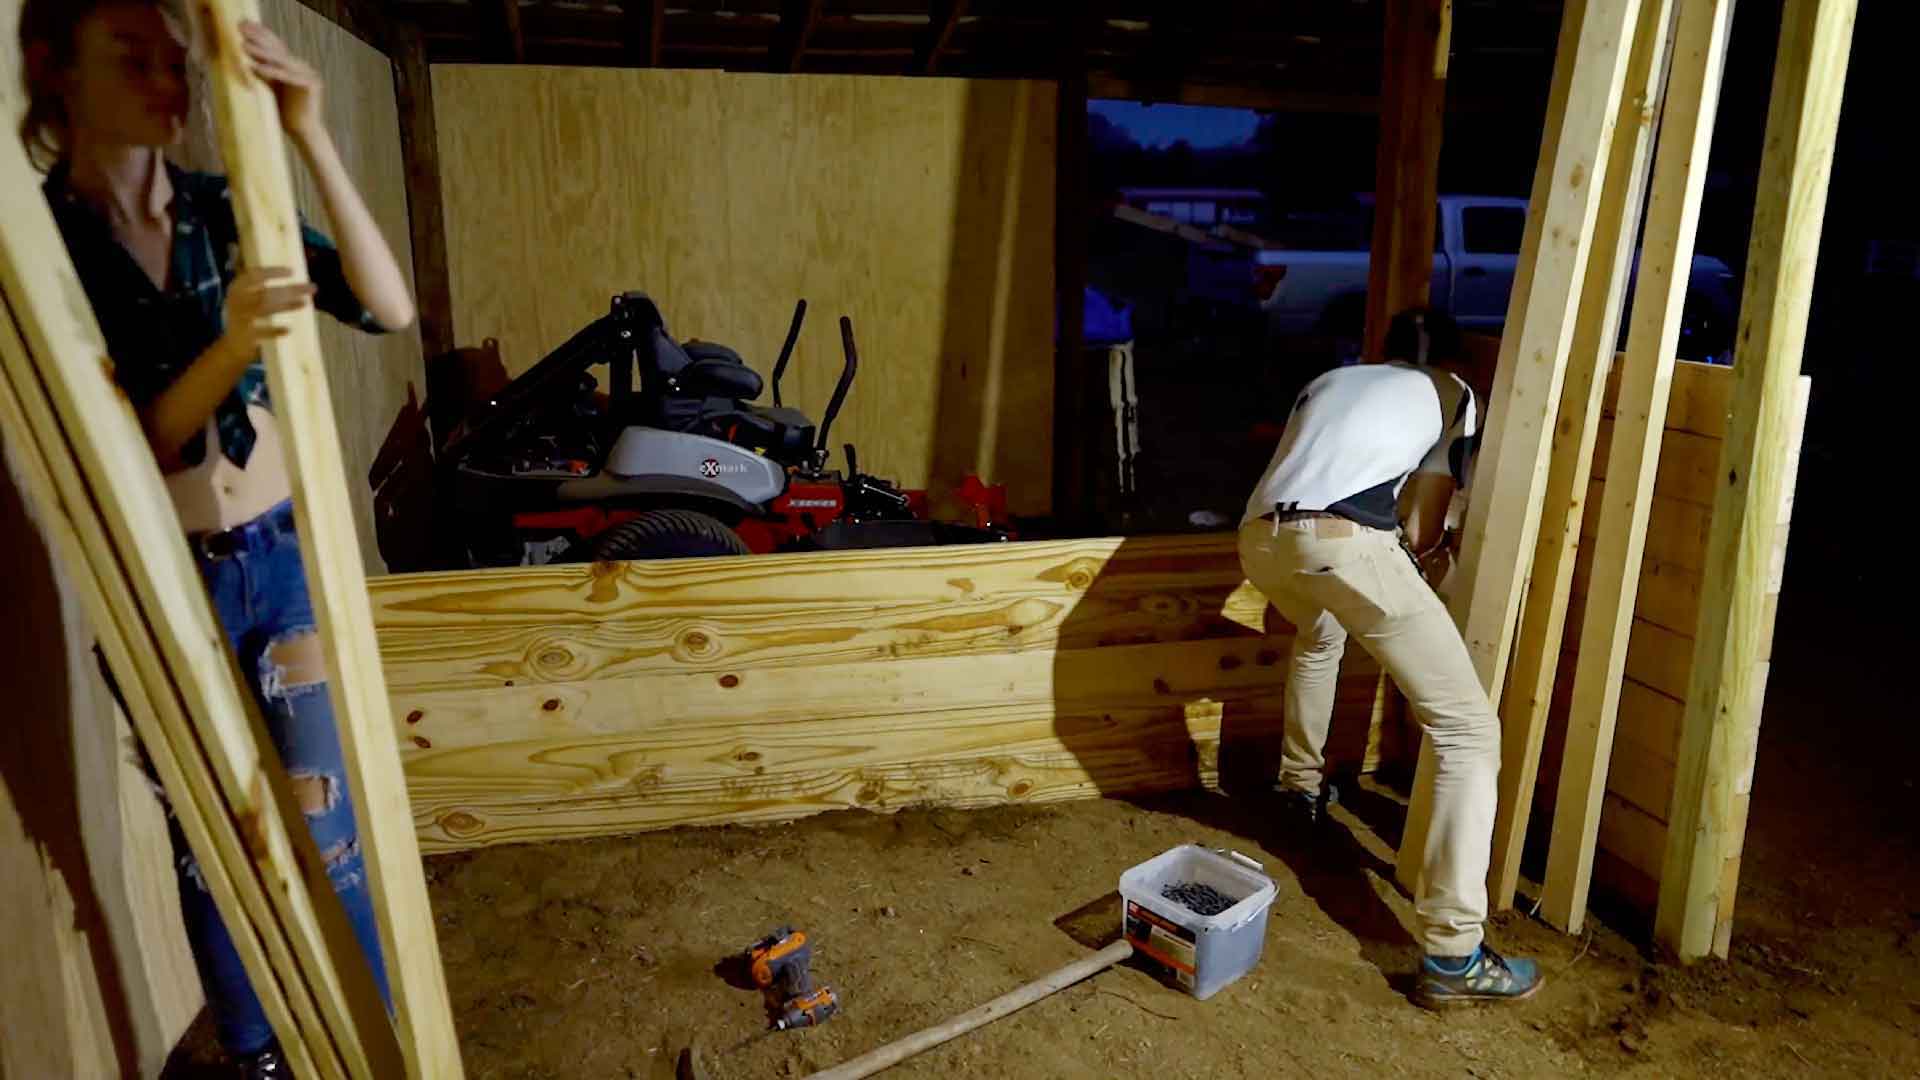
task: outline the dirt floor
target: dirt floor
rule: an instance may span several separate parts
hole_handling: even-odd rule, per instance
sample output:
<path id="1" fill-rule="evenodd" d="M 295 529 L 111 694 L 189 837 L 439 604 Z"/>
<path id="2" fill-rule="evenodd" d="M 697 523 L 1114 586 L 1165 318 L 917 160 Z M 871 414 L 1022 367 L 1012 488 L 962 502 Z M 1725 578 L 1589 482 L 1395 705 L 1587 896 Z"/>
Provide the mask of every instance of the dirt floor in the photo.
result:
<path id="1" fill-rule="evenodd" d="M 686 830 L 602 841 L 500 848 L 429 860 L 431 888 L 469 1077 L 665 1078 L 690 1040 L 718 1053 L 715 1077 L 798 1077 L 955 1014 L 1073 959 L 1116 933 L 1120 871 L 1182 841 L 1235 848 L 1260 858 L 1279 885 L 1260 966 L 1207 1003 L 1196 1002 L 1134 967 L 1111 971 L 903 1066 L 890 1075 L 1006 1077 L 1457 1076 L 1920 1076 L 1920 798 L 1913 781 L 1920 740 L 1910 716 L 1885 707 L 1886 677 L 1901 640 L 1871 626 L 1839 649 L 1828 636 L 1837 589 L 1789 591 L 1763 742 L 1732 961 L 1679 969 L 1649 963 L 1630 918 L 1569 939 L 1518 913 L 1499 918 L 1491 938 L 1509 952 L 1540 957 L 1550 981 L 1529 1004 L 1436 1016 L 1408 1004 L 1410 903 L 1390 885 L 1388 838 L 1400 811 L 1393 796 L 1375 787 L 1351 794 L 1327 837 L 1296 843 L 1265 827 L 1260 807 L 1214 795 L 987 810 L 827 815 L 783 827 Z M 821 1029 L 777 1034 L 726 1054 L 765 1023 L 757 994 L 730 983 L 722 959 L 785 921 L 807 930 L 818 944 L 815 971 L 844 997 L 846 1012 Z M 204 1022 L 174 1076 L 194 1076 L 207 1056 Z"/>

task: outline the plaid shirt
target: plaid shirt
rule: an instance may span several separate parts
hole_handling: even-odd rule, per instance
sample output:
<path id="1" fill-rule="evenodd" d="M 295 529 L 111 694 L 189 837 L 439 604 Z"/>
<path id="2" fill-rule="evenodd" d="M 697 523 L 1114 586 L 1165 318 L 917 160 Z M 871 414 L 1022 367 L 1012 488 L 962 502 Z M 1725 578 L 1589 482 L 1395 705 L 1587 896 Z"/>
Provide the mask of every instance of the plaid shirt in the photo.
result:
<path id="1" fill-rule="evenodd" d="M 240 260 L 238 229 L 225 178 L 167 167 L 173 190 L 174 234 L 165 289 L 157 288 L 99 213 L 72 189 L 64 162 L 49 174 L 43 189 L 114 360 L 116 378 L 137 408 L 146 405 L 179 378 L 224 332 L 224 301 Z M 329 239 L 301 221 L 309 278 L 317 288 L 314 305 L 346 324 L 371 333 L 385 332 L 347 284 L 340 255 Z M 222 453 L 239 467 L 245 466 L 257 438 L 246 406 L 271 407 L 264 364 L 257 355 L 214 414 Z M 182 461 L 194 466 L 205 460 L 204 428 L 181 447 Z"/>

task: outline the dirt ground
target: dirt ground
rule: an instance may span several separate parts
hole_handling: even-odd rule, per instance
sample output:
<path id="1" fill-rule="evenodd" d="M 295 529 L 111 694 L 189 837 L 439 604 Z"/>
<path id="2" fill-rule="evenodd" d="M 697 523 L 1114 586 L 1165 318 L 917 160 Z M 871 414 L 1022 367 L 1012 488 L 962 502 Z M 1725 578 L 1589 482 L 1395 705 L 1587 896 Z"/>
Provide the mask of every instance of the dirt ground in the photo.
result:
<path id="1" fill-rule="evenodd" d="M 1235 848 L 1260 858 L 1279 885 L 1260 966 L 1208 1002 L 1196 1002 L 1132 966 L 1108 972 L 896 1069 L 897 1077 L 1003 1077 L 1462 1076 L 1920 1076 L 1920 867 L 1913 716 L 1886 708 L 1886 677 L 1901 639 L 1873 629 L 1838 649 L 1829 638 L 1835 589 L 1790 591 L 1768 708 L 1732 960 L 1678 969 L 1650 963 L 1631 919 L 1614 918 L 1584 938 L 1567 938 L 1517 912 L 1498 919 L 1491 939 L 1510 952 L 1540 957 L 1550 981 L 1536 1000 L 1520 1006 L 1435 1016 L 1408 1004 L 1410 903 L 1390 885 L 1389 842 L 1400 807 L 1377 786 L 1350 795 L 1328 837 L 1300 844 L 1266 827 L 1260 807 L 1214 795 L 987 810 L 828 815 L 781 827 L 684 830 L 619 839 L 493 849 L 429 860 L 430 882 L 468 1075 L 479 1080 L 545 1077 L 668 1078 L 679 1048 L 694 1040 L 716 1052 L 715 1077 L 798 1077 L 960 1012 L 1086 953 L 1118 930 L 1117 876 L 1127 867 L 1182 841 Z M 821 1029 L 777 1034 L 725 1054 L 765 1023 L 757 994 L 729 983 L 721 962 L 754 938 L 788 921 L 815 937 L 817 974 L 842 994 L 846 1012 Z M 204 1023 L 175 1076 L 206 1057 Z"/>

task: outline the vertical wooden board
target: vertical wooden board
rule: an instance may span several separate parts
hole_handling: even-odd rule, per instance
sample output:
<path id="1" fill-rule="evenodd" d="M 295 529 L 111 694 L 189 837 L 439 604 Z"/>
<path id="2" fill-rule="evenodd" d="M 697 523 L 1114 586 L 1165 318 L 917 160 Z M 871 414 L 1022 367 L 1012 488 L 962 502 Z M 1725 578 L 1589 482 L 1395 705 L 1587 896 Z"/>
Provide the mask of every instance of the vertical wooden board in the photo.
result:
<path id="1" fill-rule="evenodd" d="M 410 1076 L 458 1077 L 461 1067 L 416 836 L 405 820 L 409 809 L 374 634 L 358 540 L 353 536 L 348 486 L 314 314 L 309 307 L 280 319 L 288 333 L 263 349 L 276 407 L 284 428 L 302 553 L 338 731 L 395 1007 L 398 1051 Z M 286 150 L 273 94 L 246 63 L 239 25 L 258 16 L 257 0 L 204 0 L 200 13 L 212 60 L 212 86 L 244 258 L 253 264 L 305 269 Z M 376 996 L 370 1005 L 355 982 L 365 967 L 337 955 L 333 966 L 347 985 L 355 1026 L 375 1067 L 386 1073 L 398 1065 L 385 1060 L 392 1035 Z"/>
<path id="2" fill-rule="evenodd" d="M 1753 670 L 1765 648 L 1760 636 L 1767 603 L 1767 575 L 1791 472 L 1787 455 L 1801 383 L 1800 367 L 1857 5 L 1856 0 L 1788 0 L 1783 15 L 1741 315 L 1731 417 L 1718 474 L 1727 478 L 1716 500 L 1696 638 L 1696 651 L 1655 930 L 1657 941 L 1686 961 L 1707 955 L 1715 946 L 1723 874 L 1741 836 L 1733 810 L 1743 728 L 1757 720 Z"/>
<path id="3" fill-rule="evenodd" d="M 1491 906 L 1500 911 L 1512 906 L 1528 829 L 1540 749 L 1551 706 L 1576 557 L 1578 553 L 1596 438 L 1618 337 L 1628 275 L 1633 264 L 1655 134 L 1666 83 L 1668 49 L 1673 30 L 1673 0 L 1646 0 L 1640 11 L 1613 144 L 1603 177 L 1600 201 L 1557 419 L 1553 428 L 1541 524 L 1519 626 L 1521 645 L 1513 657 L 1507 691 L 1498 704 L 1502 725 L 1503 757 L 1489 883 Z"/>
<path id="4" fill-rule="evenodd" d="M 1434 263 L 1433 241 L 1438 210 L 1438 164 L 1442 138 L 1446 90 L 1444 67 L 1437 69 L 1433 58 L 1446 47 L 1440 37 L 1450 24 L 1449 0 L 1390 0 L 1385 9 L 1380 137 L 1376 157 L 1376 199 L 1372 257 L 1369 262 L 1364 356 L 1381 359 L 1387 323 L 1398 312 L 1428 303 Z"/>
<path id="5" fill-rule="evenodd" d="M 1645 251 L 1615 410 L 1619 439 L 1608 438 L 1605 475 L 1612 478 L 1600 506 L 1572 700 L 1542 906 L 1547 921 L 1575 933 L 1583 923 L 1604 793 L 1615 784 L 1634 792 L 1644 808 L 1660 798 L 1645 768 L 1633 768 L 1610 783 L 1609 769 L 1625 671 L 1652 498 L 1656 489 L 1680 496 L 1696 494 L 1693 474 L 1677 467 L 1706 460 L 1707 454 L 1683 452 L 1716 445 L 1703 437 L 1680 432 L 1664 443 L 1682 306 L 1688 280 L 1733 6 L 1731 0 L 1683 0 L 1679 10 L 1670 96 L 1647 217 Z M 1711 492 L 1712 469 L 1706 468 L 1702 487 Z"/>
<path id="6" fill-rule="evenodd" d="M 498 337 L 510 372 L 522 372 L 630 289 L 654 294 L 675 335 L 729 343 L 766 376 L 797 299 L 808 298 L 812 313 L 787 375 L 786 400 L 818 419 L 841 367 L 837 315 L 853 317 L 864 366 L 832 439 L 859 445 L 863 463 L 912 487 L 957 483 L 968 470 L 1008 484 L 1016 511 L 1043 511 L 1049 501 L 1052 388 L 1052 86 L 1036 83 L 444 65 L 432 69 L 457 340 Z"/>
<path id="7" fill-rule="evenodd" d="M 1469 510 L 1457 607 L 1466 643 L 1491 698 L 1500 697 L 1523 592 L 1540 524 L 1552 426 L 1556 415 L 1599 201 L 1597 181 L 1611 148 L 1640 0 L 1590 0 L 1580 18 L 1577 47 L 1561 59 L 1573 69 L 1557 140 L 1542 149 L 1541 171 L 1551 177 L 1545 196 L 1533 205 L 1489 412 L 1492 421 L 1476 473 L 1478 493 Z"/>

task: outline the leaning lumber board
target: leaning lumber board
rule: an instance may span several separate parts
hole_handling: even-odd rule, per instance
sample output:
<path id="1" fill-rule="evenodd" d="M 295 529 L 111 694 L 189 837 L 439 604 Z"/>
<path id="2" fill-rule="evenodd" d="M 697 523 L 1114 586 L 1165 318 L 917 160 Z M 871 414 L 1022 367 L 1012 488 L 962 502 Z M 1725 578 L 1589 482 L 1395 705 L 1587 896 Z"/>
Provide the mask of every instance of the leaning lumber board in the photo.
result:
<path id="1" fill-rule="evenodd" d="M 326 661 L 328 681 L 395 1010 L 395 1022 L 407 1075 L 441 1080 L 461 1076 L 461 1065 L 417 840 L 408 823 L 409 806 L 400 761 L 386 712 L 388 706 L 342 456 L 313 309 L 309 306 L 277 320 L 287 333 L 262 348 L 282 428 L 316 629 Z M 303 281 L 307 270 L 289 166 L 274 90 L 254 73 L 244 51 L 241 24 L 261 17 L 257 0 L 202 0 L 196 7 L 207 49 L 209 81 L 244 259 L 250 266 L 290 268 Z"/>
<path id="2" fill-rule="evenodd" d="M 1264 599 L 1245 590 L 1234 536 L 1023 543 L 944 548 L 938 561 L 879 551 L 536 567 L 376 578 L 368 583 L 390 691 L 398 697 L 417 690 L 470 689 L 670 671 L 716 671 L 758 666 L 987 653 L 1256 635 L 1268 619 Z"/>
<path id="3" fill-rule="evenodd" d="M 54 480 L 54 468 L 39 446 L 21 394 L 16 393 L 11 380 L 27 370 L 26 350 L 10 313 L 0 320 L 0 354 L 7 361 L 0 373 L 0 429 L 5 431 L 5 453 L 50 545 L 66 566 L 111 669 L 119 673 L 120 692 L 162 783 L 173 796 L 173 813 L 196 856 L 203 878 L 229 928 L 237 952 L 292 1067 L 320 1076 L 345 1076 L 308 987 L 279 973 L 297 971 L 290 947 L 278 931 L 260 881 L 237 854 L 244 849 L 243 832 L 216 795 L 216 782 L 204 758 L 176 755 L 159 714 L 160 705 L 148 693 L 134 655 L 159 656 L 160 648 L 138 615 L 123 573 L 111 558 L 94 509 L 84 504 L 75 513 L 67 500 L 80 489 L 75 479 Z M 237 875 L 228 871 L 236 863 L 244 869 Z M 178 700 L 167 702 L 178 713 Z"/>
<path id="4" fill-rule="evenodd" d="M 1521 596 L 1539 528 L 1552 429 L 1558 409 L 1599 203 L 1597 177 L 1603 172 L 1612 144 L 1641 0 L 1589 0 L 1578 17 L 1577 44 L 1560 60 L 1572 67 L 1562 116 L 1552 122 L 1558 136 L 1543 147 L 1539 171 L 1549 179 L 1532 205 L 1488 413 L 1492 418 L 1476 470 L 1476 496 L 1469 509 L 1456 602 L 1465 640 L 1491 698 L 1499 698 L 1514 637 Z"/>
<path id="5" fill-rule="evenodd" d="M 1557 419 L 1553 429 L 1543 511 L 1528 587 L 1520 610 L 1519 645 L 1513 655 L 1506 693 L 1496 702 L 1502 725 L 1502 758 L 1488 882 L 1490 909 L 1510 909 L 1518 884 L 1543 739 L 1551 709 L 1575 561 L 1579 547 L 1596 437 L 1616 348 L 1627 283 L 1644 206 L 1655 135 L 1667 82 L 1667 59 L 1674 26 L 1674 0 L 1642 0 L 1613 145 L 1601 183 L 1601 196 Z"/>
<path id="6" fill-rule="evenodd" d="M 1675 498 L 1661 493 L 1657 483 L 1650 502 L 1645 541 L 1646 557 L 1695 571 L 1703 568 L 1711 517 L 1711 506 Z M 1582 548 L 1590 551 L 1599 534 L 1598 514 L 1588 514 L 1583 525 Z M 1594 479 L 1589 488 L 1589 506 L 1599 506 L 1603 498 L 1604 480 Z M 1577 636 L 1578 625 L 1570 625 L 1567 632 Z"/>
<path id="7" fill-rule="evenodd" d="M 1671 380 L 1715 121 L 1734 0 L 1681 0 L 1668 108 L 1648 210 L 1637 301 L 1630 326 L 1617 411 L 1616 437 L 1610 440 L 1606 474 L 1613 478 L 1600 505 L 1581 640 L 1542 897 L 1542 913 L 1549 923 L 1573 934 L 1582 929 L 1630 637 L 1655 475 L 1677 460 L 1689 441 L 1713 444 L 1700 436 L 1676 432 L 1672 448 L 1664 444 Z"/>
<path id="8" fill-rule="evenodd" d="M 220 799 L 247 841 L 242 850 L 196 851 L 201 859 L 226 859 L 244 897 L 256 895 L 244 882 L 251 876 L 269 907 L 252 912 L 253 919 L 280 923 L 290 951 L 275 961 L 275 969 L 309 988 L 318 1011 L 307 1040 L 317 1066 L 325 1071 L 330 1051 L 348 1068 L 371 1072 L 387 1059 L 392 1036 L 379 998 L 306 830 L 299 815 L 282 812 L 296 804 L 283 769 L 274 760 L 184 543 L 166 539 L 184 535 L 134 411 L 113 380 L 112 363 L 79 283 L 24 152 L 16 141 L 0 141 L 0 282 L 26 352 L 5 357 L 9 377 L 48 465 L 72 462 L 76 468 L 57 472 L 64 498 L 83 527 L 105 526 L 89 538 L 89 554 L 102 568 L 117 560 L 138 608 L 121 614 L 125 627 L 145 623 L 159 650 L 133 649 L 138 677 L 158 703 L 165 736 L 190 768 L 193 753 L 208 763 L 218 791 L 193 788 L 174 797 L 202 799 L 210 823 Z M 331 957 L 353 955 L 354 964 L 336 965 Z M 166 708 L 167 695 L 177 695 L 178 711 Z"/>
<path id="9" fill-rule="evenodd" d="M 1489 699 L 1500 700 L 1527 576 L 1540 525 L 1550 437 L 1559 403 L 1599 201 L 1596 179 L 1609 157 L 1640 0 L 1589 0 L 1567 8 L 1535 185 L 1488 412 L 1491 422 L 1476 467 L 1476 496 L 1470 504 L 1452 607 Z M 1398 881 L 1420 894 L 1435 768 L 1429 739 L 1423 745 L 1396 870 Z"/>
<path id="10" fill-rule="evenodd" d="M 1681 755 L 1655 925 L 1656 941 L 1686 961 L 1703 957 L 1717 946 L 1726 864 L 1739 845 L 1733 805 L 1745 730 L 1758 722 L 1758 679 L 1769 580 L 1788 489 L 1788 455 L 1810 300 L 1858 0 L 1789 0 L 1784 9 L 1741 314 L 1731 418 L 1717 475 L 1727 478 L 1716 499 Z"/>

